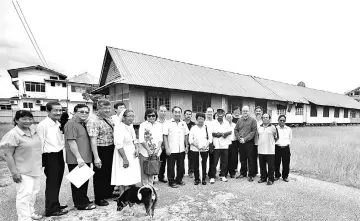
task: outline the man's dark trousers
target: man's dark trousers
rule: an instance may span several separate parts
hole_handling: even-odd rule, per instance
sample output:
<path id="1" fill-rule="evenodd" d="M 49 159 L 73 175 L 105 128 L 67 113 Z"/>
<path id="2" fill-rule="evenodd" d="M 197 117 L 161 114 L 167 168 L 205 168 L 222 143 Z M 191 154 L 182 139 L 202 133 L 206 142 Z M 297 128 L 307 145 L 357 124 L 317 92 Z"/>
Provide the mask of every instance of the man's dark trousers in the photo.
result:
<path id="1" fill-rule="evenodd" d="M 241 165 L 240 174 L 244 176 L 245 177 L 247 177 L 247 171 L 248 173 L 248 177 L 255 177 L 254 166 L 254 152 L 255 150 L 254 145 L 254 141 L 253 139 L 244 143 L 240 143 L 239 146 L 239 158 Z"/>
<path id="2" fill-rule="evenodd" d="M 239 141 L 236 140 L 231 142 L 233 143 L 229 145 L 228 152 L 228 173 L 231 175 L 235 175 L 237 169 L 238 163 L 238 145 Z"/>
<path id="3" fill-rule="evenodd" d="M 101 168 L 98 168 L 94 165 L 93 169 L 95 173 L 94 172 L 93 181 L 94 188 L 95 202 L 97 203 L 101 200 L 108 199 L 106 198 L 111 198 L 113 192 L 114 186 L 111 186 L 111 179 L 112 165 L 114 150 L 114 145 L 109 145 L 111 146 L 98 146 L 97 148 L 99 157 L 101 161 Z"/>
<path id="4" fill-rule="evenodd" d="M 274 177 L 275 165 L 274 166 L 275 160 L 275 155 L 271 154 L 269 155 L 263 154 L 259 154 L 260 167 L 261 177 L 262 180 L 267 180 L 267 177 L 269 181 L 274 181 Z M 267 169 L 268 166 L 268 171 Z"/>
<path id="5" fill-rule="evenodd" d="M 219 159 L 220 161 L 220 171 L 221 169 L 219 176 L 221 177 L 225 177 L 227 173 L 228 167 L 228 149 L 215 149 L 213 152 L 213 159 L 212 164 L 210 170 L 210 178 L 215 178 L 216 176 L 216 170 Z M 221 161 L 220 159 L 221 157 Z"/>
<path id="6" fill-rule="evenodd" d="M 290 149 L 289 145 L 282 147 L 276 145 L 275 150 L 275 177 L 279 178 L 280 176 L 281 178 L 280 167 L 282 161 L 282 178 L 288 178 L 289 173 L 290 157 L 291 156 Z"/>
<path id="7" fill-rule="evenodd" d="M 211 170 L 211 166 L 213 163 L 213 159 L 214 149 L 212 153 L 211 152 L 207 152 L 209 153 L 209 164 L 208 175 L 210 178 Z"/>
<path id="8" fill-rule="evenodd" d="M 254 145 L 253 158 L 253 171 L 256 176 L 258 173 L 258 145 Z"/>
<path id="9" fill-rule="evenodd" d="M 201 159 L 202 169 L 202 180 L 205 180 L 206 176 L 206 170 L 207 164 L 208 152 L 207 152 L 189 151 L 188 155 L 189 154 L 191 154 L 193 159 L 193 163 L 194 173 L 195 180 L 200 180 L 199 165 L 199 155 L 201 156 L 202 160 Z"/>
<path id="10" fill-rule="evenodd" d="M 193 157 L 191 153 L 190 155 L 189 151 L 187 155 L 188 155 L 188 174 L 193 173 L 194 173 L 193 161 Z"/>
<path id="11" fill-rule="evenodd" d="M 168 166 L 167 169 L 168 183 L 170 184 L 183 182 L 182 181 L 185 172 L 184 163 L 185 156 L 185 152 L 180 152 L 182 153 L 172 153 L 170 154 L 172 155 L 168 156 L 167 162 Z M 174 168 L 175 170 L 175 163 L 177 166 L 177 174 L 175 178 L 175 173 Z"/>
<path id="12" fill-rule="evenodd" d="M 167 157 L 166 151 L 164 147 L 161 148 L 163 148 L 160 156 L 160 160 L 162 161 L 161 164 L 158 176 L 158 180 L 164 180 L 165 176 L 165 170 L 167 162 L 168 155 Z"/>
<path id="13" fill-rule="evenodd" d="M 63 151 L 58 152 L 43 153 L 42 158 L 42 163 L 44 168 L 44 172 L 46 176 L 45 199 L 45 214 L 49 214 L 60 211 L 59 194 L 63 177 L 65 165 L 63 155 Z"/>
<path id="14" fill-rule="evenodd" d="M 87 207 L 90 203 L 89 199 L 87 195 L 88 185 L 89 181 L 87 181 L 79 188 L 78 188 L 72 184 L 71 183 L 71 187 L 73 202 L 75 207 L 79 209 L 83 209 Z M 74 168 L 78 166 L 78 164 L 68 164 L 69 173 L 70 172 L 74 169 Z M 90 163 L 87 163 L 88 166 L 90 166 Z"/>

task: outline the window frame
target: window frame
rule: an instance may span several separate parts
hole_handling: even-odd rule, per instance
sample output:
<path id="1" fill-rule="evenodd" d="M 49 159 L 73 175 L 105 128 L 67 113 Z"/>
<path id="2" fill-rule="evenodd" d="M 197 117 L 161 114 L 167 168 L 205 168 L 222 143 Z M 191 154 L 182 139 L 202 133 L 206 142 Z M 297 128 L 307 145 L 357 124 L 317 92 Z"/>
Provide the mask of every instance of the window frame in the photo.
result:
<path id="1" fill-rule="evenodd" d="M 46 92 L 45 87 L 45 83 L 37 82 L 26 81 L 25 84 L 25 92 L 37 92 L 44 93 Z"/>
<path id="2" fill-rule="evenodd" d="M 192 112 L 195 113 L 201 112 L 204 113 L 206 112 L 207 108 L 211 106 L 211 96 L 210 94 L 200 93 L 196 93 L 192 94 Z"/>
<path id="3" fill-rule="evenodd" d="M 163 90 L 147 90 L 145 94 L 145 107 L 146 109 L 151 108 L 158 110 L 159 106 L 161 105 L 165 105 L 168 111 L 170 110 L 170 95 L 169 91 Z"/>
<path id="4" fill-rule="evenodd" d="M 330 109 L 328 106 L 324 106 L 323 109 L 323 117 L 329 117 L 329 113 Z"/>
<path id="5" fill-rule="evenodd" d="M 344 118 L 348 118 L 348 114 L 349 116 L 348 112 L 349 112 L 347 108 L 344 108 Z"/>
<path id="6" fill-rule="evenodd" d="M 310 104 L 310 117 L 317 117 L 317 105 L 315 104 Z"/>

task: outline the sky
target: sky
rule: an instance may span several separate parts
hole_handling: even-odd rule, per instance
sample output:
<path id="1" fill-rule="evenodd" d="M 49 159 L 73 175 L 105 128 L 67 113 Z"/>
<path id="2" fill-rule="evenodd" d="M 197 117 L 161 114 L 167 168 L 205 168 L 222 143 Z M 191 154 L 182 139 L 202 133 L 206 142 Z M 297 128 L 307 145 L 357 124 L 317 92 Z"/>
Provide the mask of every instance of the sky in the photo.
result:
<path id="1" fill-rule="evenodd" d="M 339 93 L 343 93 L 360 86 L 361 62 L 361 1 L 320 1 L 311 0 L 297 1 L 158 1 L 126 1 L 104 0 L 100 1 L 78 0 L 19 0 L 20 6 L 50 68 L 62 73 L 69 77 L 86 72 L 99 78 L 101 70 L 106 46 L 110 46 L 208 67 L 295 84 L 303 80 L 307 87 Z M 42 65 L 16 13 L 11 0 L 0 0 L 0 97 L 8 97 L 16 91 L 7 72 L 10 69 L 33 65 Z"/>

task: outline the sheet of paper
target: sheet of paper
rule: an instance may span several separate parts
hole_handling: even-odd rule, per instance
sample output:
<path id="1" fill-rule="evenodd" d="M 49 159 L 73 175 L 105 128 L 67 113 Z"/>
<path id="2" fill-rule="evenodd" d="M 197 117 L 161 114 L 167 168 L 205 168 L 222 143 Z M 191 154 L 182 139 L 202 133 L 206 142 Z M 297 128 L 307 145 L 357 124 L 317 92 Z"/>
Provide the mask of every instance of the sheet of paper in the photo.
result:
<path id="1" fill-rule="evenodd" d="M 88 180 L 94 175 L 94 171 L 89 167 L 86 164 L 80 168 L 78 166 L 71 171 L 66 177 L 70 182 L 78 188 L 80 187 Z"/>

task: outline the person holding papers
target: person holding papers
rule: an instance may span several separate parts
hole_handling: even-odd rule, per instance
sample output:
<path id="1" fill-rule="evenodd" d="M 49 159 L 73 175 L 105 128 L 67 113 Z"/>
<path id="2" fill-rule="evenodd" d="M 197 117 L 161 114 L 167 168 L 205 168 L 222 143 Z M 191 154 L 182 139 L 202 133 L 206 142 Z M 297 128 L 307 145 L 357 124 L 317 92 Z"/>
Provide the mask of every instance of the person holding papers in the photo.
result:
<path id="1" fill-rule="evenodd" d="M 87 131 L 85 127 L 85 121 L 89 115 L 89 107 L 84 104 L 77 104 L 74 108 L 74 115 L 72 119 L 68 121 L 64 128 L 64 134 L 66 141 L 65 147 L 66 149 L 66 162 L 68 165 L 69 172 L 70 172 L 77 167 L 83 167 L 86 163 L 89 167 L 92 160 L 92 152 L 90 144 L 90 140 Z M 71 183 L 71 188 L 74 205 L 78 210 L 91 210 L 97 208 L 94 204 L 90 202 L 87 194 L 88 184 L 87 180 L 83 185 L 78 188 Z"/>

